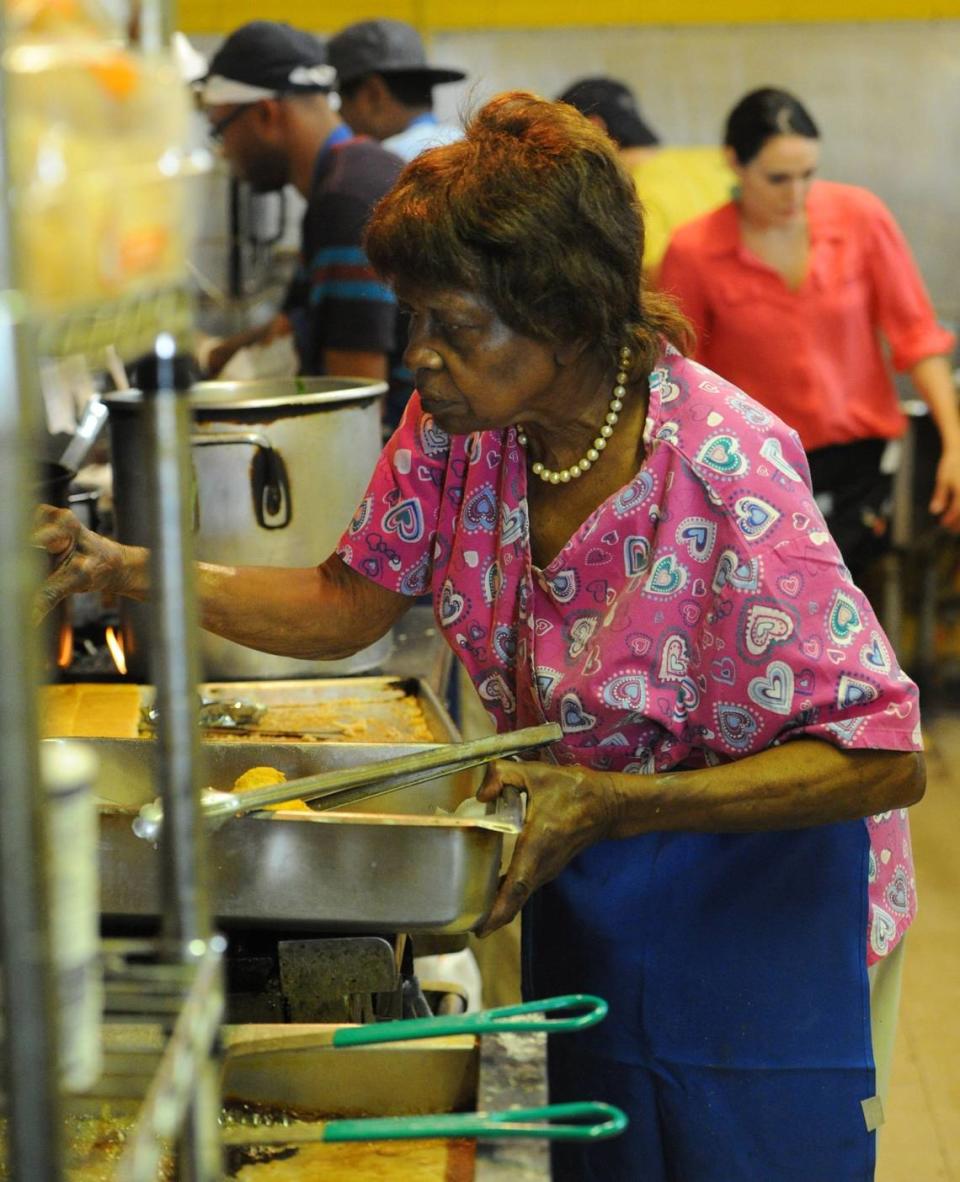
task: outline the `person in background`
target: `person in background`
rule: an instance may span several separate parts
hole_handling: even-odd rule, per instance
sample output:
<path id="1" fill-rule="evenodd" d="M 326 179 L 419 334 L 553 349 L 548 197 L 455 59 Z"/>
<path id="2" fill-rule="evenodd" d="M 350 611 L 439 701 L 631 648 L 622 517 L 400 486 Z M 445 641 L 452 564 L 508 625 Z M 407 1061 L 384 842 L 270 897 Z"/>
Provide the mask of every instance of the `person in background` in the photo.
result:
<path id="1" fill-rule="evenodd" d="M 608 134 L 618 146 L 622 163 L 632 175 L 643 206 L 646 232 L 643 269 L 649 276 L 656 273 L 670 236 L 675 228 L 727 202 L 732 194 L 735 177 L 715 146 L 693 146 L 665 147 L 640 114 L 635 96 L 624 83 L 605 77 L 590 77 L 579 80 L 564 91 L 557 99 L 572 105 Z"/>
<path id="2" fill-rule="evenodd" d="M 698 333 L 697 359 L 736 383 L 797 430 L 806 449 L 818 502 L 856 583 L 866 581 L 871 564 L 885 551 L 892 478 L 887 446 L 906 429 L 883 344 L 895 368 L 908 373 L 939 429 L 942 447 L 930 509 L 950 531 L 960 530 L 960 420 L 949 361 L 955 338 L 938 323 L 911 252 L 888 208 L 866 189 L 815 179 L 820 153 L 820 132 L 800 100 L 781 89 L 761 88 L 746 95 L 729 114 L 724 141 L 728 160 L 738 179 L 738 198 L 674 232 L 658 279 L 663 290 L 676 296 Z"/>
<path id="3" fill-rule="evenodd" d="M 490 802 L 508 785 L 527 793 L 526 819 L 484 930 L 505 925 L 522 907 L 526 996 L 589 992 L 609 1000 L 609 1016 L 595 1028 L 549 1040 L 551 1100 L 607 1100 L 629 1112 L 630 1128 L 612 1141 L 553 1144 L 553 1182 L 866 1182 L 873 1174 L 877 1105 L 866 960 L 890 951 L 910 924 L 915 903 L 906 808 L 924 792 L 918 699 L 862 593 L 851 584 L 814 502 L 796 433 L 731 384 L 682 355 L 689 331 L 674 305 L 641 285 L 643 225 L 636 193 L 610 139 L 569 106 L 517 91 L 496 97 L 475 114 L 462 141 L 421 153 L 375 210 L 365 239 L 370 259 L 411 313 L 406 359 L 418 386 L 334 555 L 299 569 L 197 567 L 202 624 L 233 640 L 289 655 L 342 656 L 372 642 L 429 590 L 440 630 L 465 667 L 500 732 L 553 720 L 563 735 L 543 760 L 497 763 L 478 793 Z M 46 606 L 90 586 L 141 599 L 150 594 L 149 554 L 91 534 L 67 511 L 43 508 L 35 540 L 56 562 L 40 596 Z"/>
<path id="4" fill-rule="evenodd" d="M 234 31 L 218 49 L 200 86 L 200 97 L 209 122 L 210 135 L 220 146 L 234 174 L 258 192 L 275 191 L 292 184 L 307 201 L 301 229 L 300 264 L 281 311 L 267 324 L 229 338 L 215 347 L 207 360 L 209 376 L 215 376 L 237 350 L 292 332 L 302 375 L 332 374 L 377 379 L 388 378 L 390 354 L 397 348 L 397 307 L 392 293 L 373 273 L 360 242 L 373 205 L 393 185 L 403 162 L 370 140 L 356 138 L 331 107 L 328 97 L 335 78 L 322 43 L 310 34 L 278 21 L 253 21 Z"/>
<path id="5" fill-rule="evenodd" d="M 328 44 L 329 61 L 336 71 L 341 115 L 357 134 L 369 135 L 382 142 L 383 146 L 408 161 L 426 148 L 452 142 L 464 134 L 459 126 L 439 122 L 433 112 L 433 87 L 462 80 L 466 75 L 460 70 L 428 65 L 423 43 L 416 29 L 402 21 L 381 19 L 354 23 L 333 37 Z"/>

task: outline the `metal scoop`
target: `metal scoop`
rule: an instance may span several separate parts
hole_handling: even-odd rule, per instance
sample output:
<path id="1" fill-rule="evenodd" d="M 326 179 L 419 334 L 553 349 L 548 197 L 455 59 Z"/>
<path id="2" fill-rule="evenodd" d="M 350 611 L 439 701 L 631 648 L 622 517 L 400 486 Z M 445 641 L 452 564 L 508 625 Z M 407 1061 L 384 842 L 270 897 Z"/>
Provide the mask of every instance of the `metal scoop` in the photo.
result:
<path id="1" fill-rule="evenodd" d="M 203 794 L 200 806 L 201 814 L 209 820 L 222 820 L 294 799 L 309 800 L 314 810 L 324 810 L 355 803 L 402 788 L 548 745 L 561 738 L 563 731 L 557 723 L 543 725 L 457 744 L 444 745 L 421 752 L 356 767 L 325 772 L 241 793 L 209 791 Z M 163 821 L 162 802 L 158 799 L 143 806 L 133 824 L 134 834 L 152 843 L 158 840 Z"/>

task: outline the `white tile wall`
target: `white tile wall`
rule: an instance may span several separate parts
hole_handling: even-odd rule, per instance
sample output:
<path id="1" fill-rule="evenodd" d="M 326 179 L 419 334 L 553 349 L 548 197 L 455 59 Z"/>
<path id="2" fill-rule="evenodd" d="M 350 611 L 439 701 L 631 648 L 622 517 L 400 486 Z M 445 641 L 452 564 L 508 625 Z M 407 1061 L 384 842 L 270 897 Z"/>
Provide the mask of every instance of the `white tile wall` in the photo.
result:
<path id="1" fill-rule="evenodd" d="M 434 35 L 429 53 L 435 62 L 459 66 L 470 71 L 470 82 L 435 90 L 439 113 L 454 118 L 463 105 L 477 104 L 499 90 L 520 87 L 553 96 L 577 77 L 598 72 L 621 78 L 635 88 L 650 124 L 666 139 L 678 143 L 712 142 L 719 138 L 726 112 L 748 90 L 767 83 L 795 91 L 818 120 L 823 138 L 822 176 L 870 187 L 890 205 L 911 242 L 941 315 L 953 321 L 960 315 L 960 21 L 816 25 L 773 25 L 459 32 Z"/>

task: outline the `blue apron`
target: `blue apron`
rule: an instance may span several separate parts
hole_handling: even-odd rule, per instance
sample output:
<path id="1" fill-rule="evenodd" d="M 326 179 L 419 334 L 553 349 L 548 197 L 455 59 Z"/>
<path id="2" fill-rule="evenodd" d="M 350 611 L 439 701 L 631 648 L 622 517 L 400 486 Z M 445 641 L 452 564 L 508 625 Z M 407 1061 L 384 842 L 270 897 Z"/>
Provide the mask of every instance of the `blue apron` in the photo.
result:
<path id="1" fill-rule="evenodd" d="M 592 1030 L 549 1040 L 550 1100 L 604 1100 L 622 1106 L 632 1118 L 628 1133 L 612 1141 L 581 1147 L 557 1145 L 553 1150 L 553 1182 L 866 1182 L 873 1177 L 875 1136 L 868 1131 L 860 1103 L 875 1094 L 866 963 L 868 832 L 862 820 L 794 831 L 737 835 L 655 834 L 593 846 L 532 897 L 524 912 L 524 992 L 528 998 L 585 990 L 611 1002 L 608 1019 Z"/>

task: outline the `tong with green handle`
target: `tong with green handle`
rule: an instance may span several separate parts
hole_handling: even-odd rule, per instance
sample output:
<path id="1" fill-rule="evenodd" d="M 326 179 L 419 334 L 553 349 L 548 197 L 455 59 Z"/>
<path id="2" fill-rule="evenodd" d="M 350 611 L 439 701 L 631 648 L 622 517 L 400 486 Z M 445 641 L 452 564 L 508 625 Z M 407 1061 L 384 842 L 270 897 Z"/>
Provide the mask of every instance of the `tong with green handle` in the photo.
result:
<path id="1" fill-rule="evenodd" d="M 267 1125 L 228 1124 L 222 1131 L 224 1144 L 253 1146 L 335 1142 L 452 1138 L 502 1139 L 513 1138 L 573 1141 L 594 1141 L 618 1136 L 628 1125 L 627 1115 L 617 1107 L 600 1102 L 575 1102 L 531 1108 L 486 1112 L 433 1114 L 429 1115 L 351 1119 Z"/>
<path id="2" fill-rule="evenodd" d="M 572 994 L 468 1013 L 352 1026 L 339 1029 L 332 1037 L 332 1046 L 355 1046 L 449 1035 L 544 1031 L 549 1032 L 577 1031 L 593 1026 L 606 1016 L 608 1009 L 607 1001 L 593 995 Z"/>
<path id="3" fill-rule="evenodd" d="M 356 1047 L 457 1035 L 539 1032 L 566 1032 L 583 1030 L 600 1022 L 607 1015 L 608 1005 L 602 998 L 586 994 L 569 994 L 481 1011 L 340 1027 L 330 1030 L 298 1030 L 296 1026 L 277 1028 L 268 1035 L 256 1030 L 250 1035 L 240 1027 L 229 1037 L 226 1049 L 227 1063 L 239 1056 L 272 1054 L 278 1052 L 308 1051 L 320 1047 Z"/>

